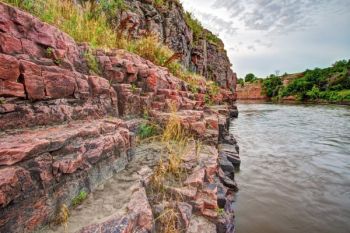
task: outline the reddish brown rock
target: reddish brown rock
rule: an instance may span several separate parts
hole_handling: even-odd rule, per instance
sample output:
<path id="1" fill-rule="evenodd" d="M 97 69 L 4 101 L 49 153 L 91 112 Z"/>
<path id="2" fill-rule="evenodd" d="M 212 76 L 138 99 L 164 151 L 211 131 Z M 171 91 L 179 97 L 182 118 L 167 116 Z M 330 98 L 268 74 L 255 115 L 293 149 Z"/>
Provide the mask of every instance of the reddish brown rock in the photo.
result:
<path id="1" fill-rule="evenodd" d="M 188 177 L 184 183 L 185 185 L 189 185 L 197 187 L 202 187 L 204 182 L 205 170 L 206 169 L 202 168 L 197 170 L 196 170 Z"/>
<path id="2" fill-rule="evenodd" d="M 132 194 L 130 202 L 128 204 L 128 209 L 130 214 L 134 214 L 139 216 L 137 224 L 140 228 L 144 228 L 146 230 L 150 232 L 152 230 L 153 226 L 153 217 L 152 210 L 147 198 L 146 192 L 143 187 L 138 189 L 140 190 L 138 190 Z"/>
<path id="3" fill-rule="evenodd" d="M 46 73 L 43 73 L 44 80 L 46 93 L 48 97 L 53 98 L 57 98 L 72 97 L 74 93 L 76 85 L 75 79 L 74 77 L 62 74 L 48 73 L 44 72 Z"/>
<path id="4" fill-rule="evenodd" d="M 32 216 L 26 221 L 25 226 L 25 230 L 29 232 L 31 232 L 37 229 L 38 227 L 46 222 L 50 213 L 50 211 L 46 204 L 46 198 L 42 198 L 35 202 L 32 208 L 33 212 L 32 211 Z"/>
<path id="5" fill-rule="evenodd" d="M 3 54 L 0 54 L 0 79 L 10 81 L 12 82 L 16 82 L 19 77 L 20 72 L 19 67 L 19 63 L 17 59 L 11 56 Z"/>
<path id="6" fill-rule="evenodd" d="M 185 198 L 187 200 L 194 200 L 196 197 L 197 192 L 197 188 L 191 186 L 188 186 L 179 188 L 171 187 L 167 187 L 167 190 L 171 193 L 175 195 L 176 195 L 181 198 Z"/>
<path id="7" fill-rule="evenodd" d="M 28 172 L 23 169 L 19 167 L 10 167 L 6 168 L 0 169 L 0 205 L 1 207 L 5 207 L 9 202 L 17 198 L 23 193 L 25 193 L 29 189 L 32 184 L 32 181 Z"/>
<path id="8" fill-rule="evenodd" d="M 91 86 L 93 95 L 98 95 L 107 94 L 107 96 L 110 92 L 110 85 L 108 81 L 108 80 L 102 78 L 97 76 L 89 76 L 89 78 L 88 78 L 90 86 Z"/>
<path id="9" fill-rule="evenodd" d="M 30 55 L 34 57 L 40 57 L 44 55 L 43 49 L 38 46 L 34 41 L 23 38 L 22 37 L 21 41 L 23 48 L 23 52 Z"/>
<path id="10" fill-rule="evenodd" d="M 152 91 L 156 91 L 157 86 L 158 78 L 156 75 L 156 74 L 153 73 L 151 74 L 147 77 L 147 82 L 146 80 L 148 90 Z"/>
<path id="11" fill-rule="evenodd" d="M 204 135 L 206 131 L 206 126 L 205 122 L 193 122 L 195 123 L 191 123 L 190 128 L 191 126 L 191 129 L 199 135 Z"/>
<path id="12" fill-rule="evenodd" d="M 181 218 L 183 222 L 185 229 L 187 229 L 188 228 L 190 224 L 190 220 L 192 215 L 192 206 L 189 204 L 185 202 L 180 202 L 178 203 L 177 204 L 178 210 L 179 210 Z"/>
<path id="13" fill-rule="evenodd" d="M 26 91 L 28 95 L 28 98 L 32 100 L 40 100 L 45 98 L 45 85 L 43 77 L 41 75 L 41 67 L 31 62 L 25 61 L 26 60 L 21 60 L 20 62 L 20 66 L 21 74 L 23 74 Z"/>
<path id="14" fill-rule="evenodd" d="M 53 163 L 52 168 L 53 166 L 53 173 L 56 177 L 59 173 L 66 174 L 71 174 L 75 172 L 79 169 L 83 169 L 84 165 L 84 161 L 85 162 L 82 154 L 79 154 L 75 156 L 67 156 Z"/>
<path id="15" fill-rule="evenodd" d="M 245 83 L 244 86 L 240 85 L 237 86 L 237 99 L 240 100 L 266 100 L 267 98 L 267 96 L 263 94 L 262 85 L 262 83 L 258 82 L 256 83 Z"/>
<path id="16" fill-rule="evenodd" d="M 20 40 L 15 37 L 11 36 L 7 34 L 3 33 L 0 32 L 0 51 L 6 54 L 17 54 L 22 52 L 22 45 Z"/>
<path id="17" fill-rule="evenodd" d="M 2 81 L 0 78 L 0 97 L 24 97 L 26 96 L 25 93 L 23 84 L 15 82 L 9 81 Z"/>

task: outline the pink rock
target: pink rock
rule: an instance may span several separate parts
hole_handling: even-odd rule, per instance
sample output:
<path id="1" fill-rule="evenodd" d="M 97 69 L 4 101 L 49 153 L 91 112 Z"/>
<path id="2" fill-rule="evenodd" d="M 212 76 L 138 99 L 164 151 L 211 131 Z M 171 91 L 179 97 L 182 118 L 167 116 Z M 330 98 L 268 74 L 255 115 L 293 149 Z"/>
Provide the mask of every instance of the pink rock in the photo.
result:
<path id="1" fill-rule="evenodd" d="M 192 186 L 187 186 L 185 187 L 178 188 L 172 187 L 167 187 L 166 189 L 171 193 L 175 195 L 177 195 L 181 198 L 185 198 L 187 200 L 195 200 L 197 192 L 197 188 Z"/>
<path id="2" fill-rule="evenodd" d="M 20 40 L 15 37 L 9 35 L 4 33 L 0 33 L 0 51 L 7 54 L 12 54 L 21 53 L 22 51 L 22 45 Z"/>
<path id="3" fill-rule="evenodd" d="M 41 75 L 41 67 L 33 63 L 27 61 L 21 60 L 20 63 L 20 70 L 24 77 L 24 81 L 27 94 L 28 94 L 28 98 L 32 100 L 37 100 L 44 99 L 45 97 L 45 86 L 43 77 Z"/>
<path id="4" fill-rule="evenodd" d="M 48 153 L 46 153 L 34 159 L 36 166 L 37 169 L 36 170 L 39 174 L 40 178 L 44 188 L 50 188 L 51 182 L 53 181 L 54 177 L 52 171 L 52 160 L 53 162 L 52 156 Z"/>
<path id="5" fill-rule="evenodd" d="M 161 110 L 162 111 L 164 109 L 165 103 L 159 102 L 152 102 L 151 107 L 152 109 L 157 110 Z"/>
<path id="6" fill-rule="evenodd" d="M 105 79 L 97 76 L 89 76 L 88 80 L 90 85 L 91 86 L 93 95 L 98 95 L 105 94 L 109 95 L 110 91 L 110 85 L 108 81 L 108 80 Z"/>
<path id="7" fill-rule="evenodd" d="M 26 222 L 25 229 L 25 231 L 32 232 L 39 226 L 47 221 L 47 219 L 50 213 L 50 211 L 47 205 L 47 199 L 45 198 L 41 198 L 37 201 L 31 206 L 33 210 L 32 215 Z"/>
<path id="8" fill-rule="evenodd" d="M 64 158 L 54 162 L 52 165 L 53 169 L 53 173 L 56 177 L 59 173 L 67 174 L 71 174 L 75 172 L 79 169 L 83 169 L 84 167 L 84 159 L 82 155 L 83 154 L 79 154 L 75 156 L 68 156 Z"/>
<path id="9" fill-rule="evenodd" d="M 178 204 L 177 202 L 177 206 L 179 210 L 181 218 L 184 224 L 186 229 L 188 228 L 190 224 L 190 220 L 192 215 L 192 206 L 187 203 L 183 202 L 179 202 Z"/>
<path id="10" fill-rule="evenodd" d="M 132 83 L 136 81 L 137 81 L 137 74 L 136 73 L 134 74 L 129 74 L 127 77 L 127 83 Z"/>
<path id="11" fill-rule="evenodd" d="M 210 117 L 205 117 L 205 119 L 207 126 L 211 129 L 213 129 L 218 130 L 219 126 L 218 117 L 214 116 L 208 116 Z"/>
<path id="12" fill-rule="evenodd" d="M 111 80 L 112 84 L 118 83 L 122 83 L 124 80 L 125 76 L 123 72 L 115 70 L 111 69 L 113 70 L 109 70 L 105 71 L 105 73 L 104 77 L 108 79 L 109 80 Z"/>
<path id="13" fill-rule="evenodd" d="M 18 60 L 14 57 L 10 56 L 11 55 L 0 54 L 0 79 L 15 82 L 18 78 L 20 73 L 19 68 L 19 64 Z"/>
<path id="14" fill-rule="evenodd" d="M 111 140 L 106 139 L 107 144 L 105 146 L 104 140 L 102 139 L 97 139 L 90 143 L 86 144 L 86 148 L 88 148 L 84 155 L 91 164 L 96 164 L 101 158 L 102 154 L 104 150 L 109 152 L 108 146 L 111 150 L 115 144 L 113 139 Z"/>
<path id="15" fill-rule="evenodd" d="M 139 216 L 138 221 L 138 227 L 146 229 L 147 231 L 151 231 L 153 227 L 153 217 L 152 210 L 147 197 L 146 192 L 144 188 L 139 188 L 139 190 L 138 190 L 132 194 L 130 202 L 128 203 L 128 207 L 129 213 L 134 214 Z"/>
<path id="16" fill-rule="evenodd" d="M 89 97 L 90 93 L 90 88 L 89 84 L 85 75 L 82 75 L 76 74 L 76 79 L 77 87 L 74 93 L 74 95 L 76 98 L 87 99 Z"/>
<path id="17" fill-rule="evenodd" d="M 42 57 L 44 52 L 43 51 L 34 41 L 22 38 L 21 41 L 23 48 L 23 52 L 32 56 L 37 57 Z"/>
<path id="18" fill-rule="evenodd" d="M 202 213 L 203 216 L 213 219 L 216 219 L 218 216 L 218 214 L 216 210 L 210 209 L 205 209 Z"/>
<path id="19" fill-rule="evenodd" d="M 165 95 L 165 97 L 167 97 L 171 96 L 172 91 L 168 89 L 158 89 L 157 92 L 157 94 Z"/>
<path id="20" fill-rule="evenodd" d="M 30 138 L 31 137 L 27 138 L 22 137 L 21 140 L 26 140 L 26 142 L 21 141 L 17 141 L 17 143 L 10 142 L 8 141 L 4 141 L 0 142 L 0 165 L 12 165 L 24 159 L 39 150 L 48 146 L 50 143 L 49 141 L 44 139 Z"/>
<path id="21" fill-rule="evenodd" d="M 155 73 L 151 73 L 147 78 L 146 83 L 147 85 L 147 89 L 150 91 L 156 91 L 157 89 L 158 77 Z"/>
<path id="22" fill-rule="evenodd" d="M 53 52 L 53 58 L 57 60 L 63 60 L 65 58 L 66 54 L 66 50 L 62 49 L 55 49 Z"/>
<path id="23" fill-rule="evenodd" d="M 22 193 L 26 191 L 31 187 L 32 183 L 29 172 L 19 167 L 5 167 L 7 168 L 0 169 L 0 205 L 1 207 L 5 207 L 10 201 L 14 200 L 19 197 Z"/>
<path id="24" fill-rule="evenodd" d="M 15 104 L 3 103 L 5 104 L 1 104 L 0 107 L 0 113 L 5 113 L 14 112 L 16 107 L 16 105 Z"/>
<path id="25" fill-rule="evenodd" d="M 201 136 L 205 134 L 206 130 L 206 126 L 204 122 L 200 121 L 198 122 L 191 123 L 191 129 L 199 135 Z"/>
<path id="26" fill-rule="evenodd" d="M 26 97 L 23 84 L 15 82 L 9 81 L 2 81 L 0 78 L 0 96 L 5 97 Z"/>
<path id="27" fill-rule="evenodd" d="M 218 190 L 216 185 L 214 184 L 208 184 L 203 187 L 202 192 L 203 193 L 207 196 L 212 200 L 217 200 L 217 192 Z"/>
<path id="28" fill-rule="evenodd" d="M 46 93 L 48 97 L 53 98 L 57 98 L 72 97 L 74 93 L 76 86 L 75 78 L 72 76 L 70 76 L 62 74 L 43 72 L 44 81 L 46 89 Z"/>
<path id="29" fill-rule="evenodd" d="M 184 183 L 185 185 L 189 185 L 197 187 L 199 187 L 203 186 L 205 174 L 205 172 L 204 168 L 202 168 L 195 171 L 188 177 Z"/>
<path id="30" fill-rule="evenodd" d="M 126 72 L 129 74 L 136 74 L 138 71 L 137 67 L 135 67 L 132 63 L 128 63 L 124 66 L 126 67 Z"/>

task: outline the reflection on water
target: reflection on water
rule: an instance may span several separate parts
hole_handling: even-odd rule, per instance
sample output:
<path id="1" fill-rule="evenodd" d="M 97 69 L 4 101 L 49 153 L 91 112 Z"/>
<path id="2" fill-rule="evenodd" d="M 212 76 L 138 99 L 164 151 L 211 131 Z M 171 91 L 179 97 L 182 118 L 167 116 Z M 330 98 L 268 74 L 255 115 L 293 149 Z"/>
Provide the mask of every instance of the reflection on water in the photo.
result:
<path id="1" fill-rule="evenodd" d="M 236 177 L 240 190 L 238 194 L 236 211 L 237 233 L 350 233 L 350 108 L 338 106 L 313 106 L 258 104 L 239 104 L 240 117 L 232 122 L 231 132 L 236 136 L 240 146 L 242 163 L 240 172 Z"/>

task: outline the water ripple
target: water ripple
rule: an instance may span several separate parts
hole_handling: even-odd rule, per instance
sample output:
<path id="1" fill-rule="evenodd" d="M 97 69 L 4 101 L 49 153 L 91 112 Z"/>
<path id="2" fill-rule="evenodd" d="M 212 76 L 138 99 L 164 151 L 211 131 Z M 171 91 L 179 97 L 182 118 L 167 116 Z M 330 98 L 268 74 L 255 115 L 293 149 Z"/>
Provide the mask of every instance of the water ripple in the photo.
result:
<path id="1" fill-rule="evenodd" d="M 273 233 L 277 232 L 290 233 L 349 233 L 350 223 L 350 108 L 338 106 L 247 104 L 239 104 L 240 117 L 232 122 L 231 131 L 236 136 L 241 148 L 242 166 L 241 170 L 237 177 L 240 188 L 237 205 L 237 233 Z"/>

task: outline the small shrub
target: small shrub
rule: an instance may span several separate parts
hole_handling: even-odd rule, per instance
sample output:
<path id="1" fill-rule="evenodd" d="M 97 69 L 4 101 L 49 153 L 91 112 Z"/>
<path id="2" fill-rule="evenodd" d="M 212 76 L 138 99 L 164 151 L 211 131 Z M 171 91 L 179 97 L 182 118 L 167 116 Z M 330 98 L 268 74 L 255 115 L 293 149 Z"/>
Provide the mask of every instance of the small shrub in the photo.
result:
<path id="1" fill-rule="evenodd" d="M 48 58 L 52 58 L 53 54 L 53 48 L 49 47 L 45 50 L 46 55 Z"/>
<path id="2" fill-rule="evenodd" d="M 5 104 L 6 103 L 6 99 L 2 97 L 0 97 L 0 104 Z"/>
<path id="3" fill-rule="evenodd" d="M 188 26 L 189 26 L 193 33 L 194 39 L 196 41 L 203 37 L 204 31 L 204 29 L 202 25 L 199 20 L 195 19 L 192 14 L 193 13 L 187 12 L 185 12 L 184 17 L 185 20 Z"/>
<path id="4" fill-rule="evenodd" d="M 153 136 L 157 134 L 157 127 L 156 129 L 155 125 L 149 124 L 141 124 L 139 129 L 138 131 L 138 135 L 140 138 L 141 139 L 145 139 Z"/>
<path id="5" fill-rule="evenodd" d="M 217 208 L 216 211 L 219 216 L 224 214 L 225 212 L 226 211 L 222 208 Z"/>
<path id="6" fill-rule="evenodd" d="M 88 195 L 87 192 L 83 191 L 80 191 L 78 195 L 77 196 L 73 198 L 72 203 L 73 207 L 75 207 L 79 205 L 86 199 Z"/>

